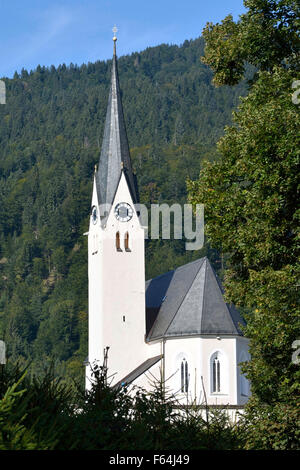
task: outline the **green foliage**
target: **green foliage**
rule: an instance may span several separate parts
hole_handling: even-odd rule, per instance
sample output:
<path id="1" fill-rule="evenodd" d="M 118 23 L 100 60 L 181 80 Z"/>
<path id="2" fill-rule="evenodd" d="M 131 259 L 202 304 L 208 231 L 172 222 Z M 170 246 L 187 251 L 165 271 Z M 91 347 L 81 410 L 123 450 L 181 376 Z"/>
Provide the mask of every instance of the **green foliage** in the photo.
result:
<path id="1" fill-rule="evenodd" d="M 15 391 L 19 384 L 17 383 L 7 389 L 6 393 L 0 401 L 0 450 L 24 450 L 22 449 L 31 450 L 37 448 L 37 439 L 32 429 L 27 429 L 22 423 L 27 415 L 23 415 L 24 411 L 23 406 L 16 410 L 16 401 L 20 399 L 25 390 Z"/>
<path id="2" fill-rule="evenodd" d="M 228 15 L 220 24 L 208 23 L 202 34 L 206 42 L 205 55 L 202 60 L 212 68 L 215 74 L 213 80 L 216 85 L 236 85 L 243 76 L 245 71 L 245 61 L 261 70 L 271 71 L 273 67 L 279 64 L 290 69 L 299 70 L 299 50 L 300 42 L 299 38 L 300 12 L 299 2 L 292 0 L 243 0 L 248 12 L 240 16 L 239 22 L 234 22 L 232 16 Z"/>
<path id="3" fill-rule="evenodd" d="M 290 35 L 290 55 L 285 51 L 287 62 L 282 62 L 280 43 L 269 43 L 268 28 L 266 33 L 265 52 L 266 64 L 251 61 L 261 68 L 247 97 L 242 99 L 238 111 L 234 115 L 234 126 L 225 128 L 225 134 L 217 144 L 221 158 L 218 162 L 204 164 L 198 180 L 188 182 L 190 202 L 205 204 L 207 235 L 215 247 L 226 253 L 225 285 L 227 298 L 248 312 L 246 334 L 250 339 L 251 361 L 242 368 L 251 382 L 252 395 L 246 417 L 249 427 L 246 447 L 253 448 L 290 449 L 299 447 L 299 396 L 300 370 L 298 365 L 292 362 L 292 343 L 300 337 L 299 294 L 299 211 L 298 201 L 299 173 L 299 107 L 293 103 L 292 97 L 296 63 L 293 59 L 295 17 L 292 10 L 297 8 L 294 1 L 245 2 L 249 7 L 249 11 L 235 27 L 229 22 L 234 31 L 247 33 L 247 48 L 255 50 L 254 38 L 259 44 L 262 39 L 258 32 L 252 37 L 253 29 L 260 28 L 258 4 L 266 9 L 263 18 L 271 8 L 291 13 L 286 27 L 274 22 L 274 16 L 270 16 L 274 29 L 278 28 L 278 34 Z M 217 38 L 227 40 L 226 31 L 218 26 L 211 28 L 212 42 Z M 217 83 L 228 83 L 228 78 L 222 78 L 215 67 Z M 212 58 L 213 52 L 209 45 L 207 62 L 214 66 Z M 219 54 L 223 47 L 216 42 L 214 54 Z M 239 79 L 239 71 L 232 82 Z"/>
<path id="4" fill-rule="evenodd" d="M 4 370 L 1 375 L 0 382 L 0 449 L 5 450 L 30 450 L 34 449 L 43 450 L 55 448 L 57 444 L 62 437 L 66 428 L 66 417 L 69 415 L 72 408 L 71 401 L 72 392 L 63 387 L 54 378 L 50 369 L 41 379 L 34 377 L 31 381 L 25 372 L 16 366 Z"/>
<path id="5" fill-rule="evenodd" d="M 263 405 L 260 400 L 253 398 L 248 406 L 247 412 L 241 424 L 244 428 L 243 445 L 246 450 L 299 450 L 300 434 L 300 423 L 299 402 L 290 401 L 274 403 L 272 407 Z"/>

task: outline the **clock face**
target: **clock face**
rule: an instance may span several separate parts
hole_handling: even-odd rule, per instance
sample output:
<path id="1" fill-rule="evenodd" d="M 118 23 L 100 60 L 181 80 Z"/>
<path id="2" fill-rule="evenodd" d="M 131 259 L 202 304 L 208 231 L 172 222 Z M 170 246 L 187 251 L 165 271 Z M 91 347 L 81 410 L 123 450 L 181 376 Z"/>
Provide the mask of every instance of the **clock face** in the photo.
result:
<path id="1" fill-rule="evenodd" d="M 114 210 L 114 212 L 116 219 L 122 222 L 126 222 L 130 220 L 132 218 L 133 214 L 133 210 L 131 206 L 128 203 L 122 202 L 118 204 L 117 204 Z"/>
<path id="2" fill-rule="evenodd" d="M 98 218 L 98 214 L 97 207 L 95 206 L 92 207 L 92 213 L 91 211 L 92 216 L 92 220 L 95 225 L 96 223 Z"/>

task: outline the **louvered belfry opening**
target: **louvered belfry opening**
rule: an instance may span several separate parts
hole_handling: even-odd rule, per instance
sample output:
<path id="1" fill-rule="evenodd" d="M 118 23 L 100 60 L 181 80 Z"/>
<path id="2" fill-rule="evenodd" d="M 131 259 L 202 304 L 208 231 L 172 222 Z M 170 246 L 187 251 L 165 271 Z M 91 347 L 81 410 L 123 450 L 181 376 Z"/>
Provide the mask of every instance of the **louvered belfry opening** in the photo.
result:
<path id="1" fill-rule="evenodd" d="M 220 362 L 217 356 L 213 361 L 213 392 L 216 393 L 220 392 L 221 387 L 220 380 Z"/>

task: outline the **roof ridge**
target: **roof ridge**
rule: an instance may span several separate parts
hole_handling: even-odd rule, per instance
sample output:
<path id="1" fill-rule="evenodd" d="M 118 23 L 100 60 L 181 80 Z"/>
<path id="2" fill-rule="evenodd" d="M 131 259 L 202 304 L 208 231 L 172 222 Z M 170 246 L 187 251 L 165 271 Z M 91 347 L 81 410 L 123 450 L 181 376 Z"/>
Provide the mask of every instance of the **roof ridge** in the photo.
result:
<path id="1" fill-rule="evenodd" d="M 201 316 L 200 327 L 200 331 L 202 331 L 203 317 L 203 310 L 204 306 L 205 292 L 206 283 L 207 275 L 206 277 L 207 269 L 207 257 L 204 258 L 206 258 L 204 262 L 205 262 L 205 270 L 204 277 L 203 294 L 202 301 Z"/>
<path id="2" fill-rule="evenodd" d="M 172 272 L 174 272 L 180 269 L 185 267 L 190 264 L 194 264 L 202 260 L 207 259 L 206 255 L 205 257 L 198 258 L 197 260 L 191 261 L 182 265 L 178 266 L 178 267 L 168 271 L 153 278 L 146 280 L 146 283 L 151 281 L 154 280 L 158 279 Z M 202 264 L 201 265 L 202 267 Z"/>
<path id="3" fill-rule="evenodd" d="M 205 261 L 204 257 L 199 259 L 203 261 L 202 262 L 195 274 L 185 294 L 176 311 L 168 325 L 166 329 L 164 334 L 166 334 L 166 333 L 170 327 L 170 326 L 173 322 L 176 316 L 188 294 L 193 285 L 194 282 L 199 272 L 202 267 Z M 186 263 L 189 264 L 191 263 Z"/>
<path id="4" fill-rule="evenodd" d="M 213 275 L 221 292 L 224 304 L 225 304 L 227 315 L 228 316 L 234 331 L 238 334 L 239 334 L 239 332 L 232 318 L 230 310 L 228 307 L 228 305 L 224 298 L 224 293 L 225 291 L 221 282 L 218 278 L 217 275 L 212 267 L 209 262 L 209 264 L 210 268 Z"/>

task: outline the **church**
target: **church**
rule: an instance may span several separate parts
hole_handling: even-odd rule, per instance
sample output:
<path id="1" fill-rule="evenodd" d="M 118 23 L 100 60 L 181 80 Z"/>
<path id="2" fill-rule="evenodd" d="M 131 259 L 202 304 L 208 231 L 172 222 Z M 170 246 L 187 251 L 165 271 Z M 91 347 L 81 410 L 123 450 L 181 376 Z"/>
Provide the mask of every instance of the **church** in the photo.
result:
<path id="1" fill-rule="evenodd" d="M 235 307 L 224 302 L 222 286 L 208 259 L 202 258 L 145 282 L 145 237 L 138 210 L 139 196 L 136 178 L 132 168 L 123 112 L 118 75 L 116 48 L 117 37 L 113 36 L 114 46 L 109 97 L 101 152 L 98 167 L 95 167 L 88 238 L 88 270 L 89 294 L 88 358 L 86 362 L 86 388 L 89 389 L 92 380 L 91 365 L 96 363 L 102 365 L 105 351 L 108 346 L 108 373 L 113 386 L 136 385 L 148 390 L 152 387 L 153 378 L 162 379 L 167 390 L 175 394 L 181 404 L 192 403 L 214 405 L 242 406 L 247 402 L 250 392 L 249 383 L 240 370 L 239 363 L 249 360 L 248 343 L 241 330 L 244 321 Z"/>

